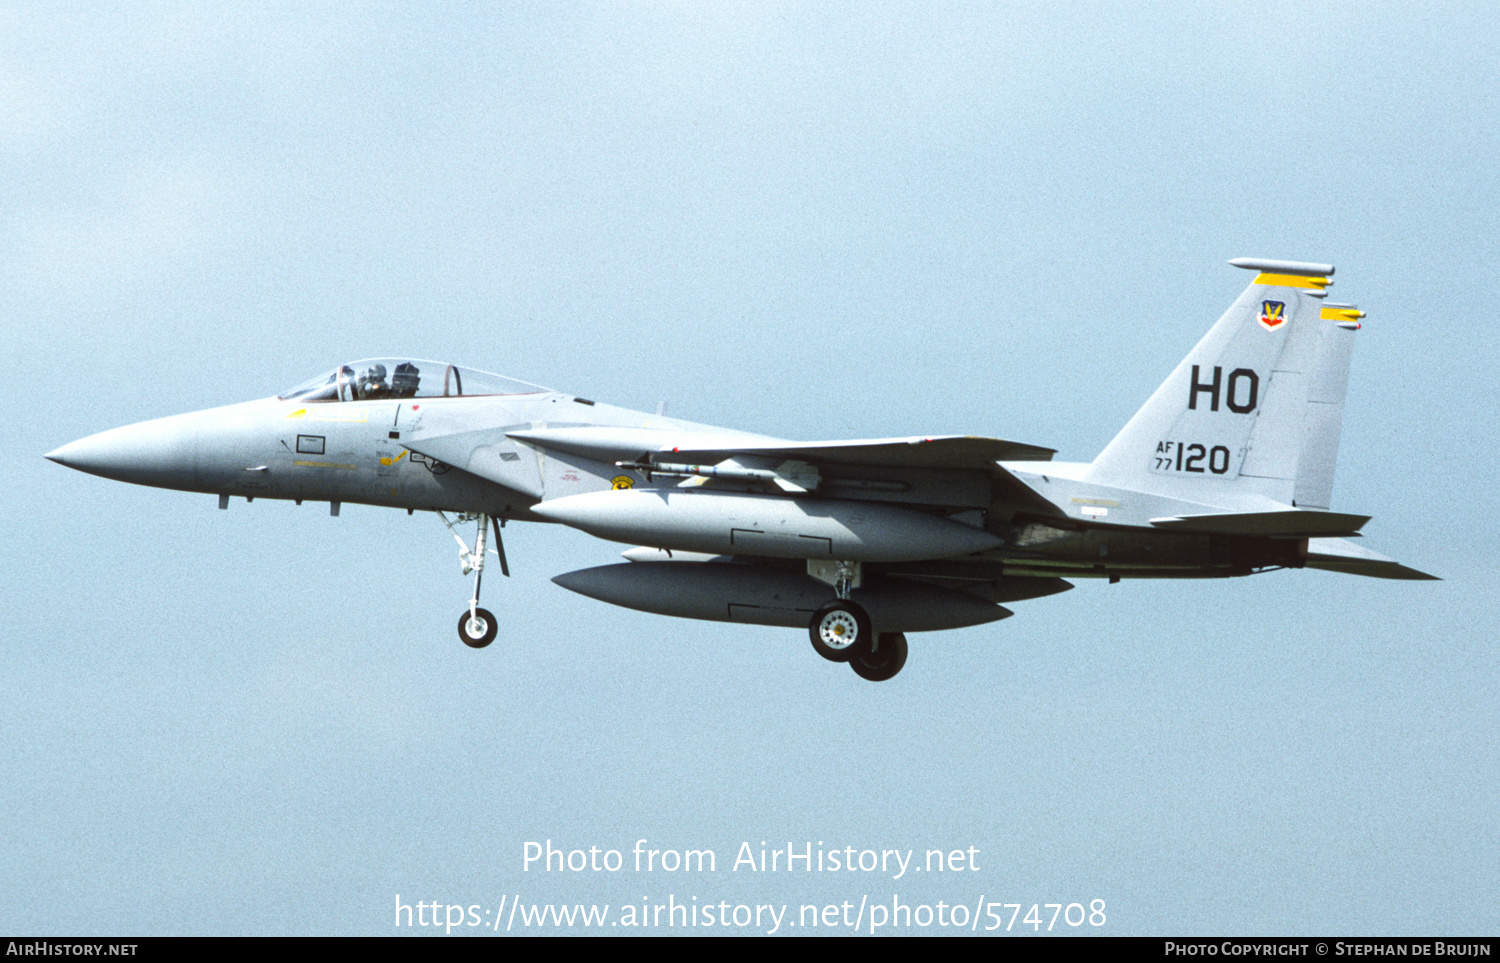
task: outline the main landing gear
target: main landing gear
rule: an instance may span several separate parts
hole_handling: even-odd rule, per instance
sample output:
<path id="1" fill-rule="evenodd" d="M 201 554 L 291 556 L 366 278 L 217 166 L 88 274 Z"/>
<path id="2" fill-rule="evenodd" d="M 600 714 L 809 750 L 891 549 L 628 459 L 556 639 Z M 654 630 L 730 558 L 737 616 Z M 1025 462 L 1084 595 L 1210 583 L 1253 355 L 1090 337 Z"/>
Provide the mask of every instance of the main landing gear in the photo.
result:
<path id="1" fill-rule="evenodd" d="M 885 681 L 895 676 L 905 664 L 908 652 L 907 641 L 903 633 L 875 633 L 869 616 L 860 605 L 849 598 L 852 587 L 860 576 L 856 567 L 843 562 L 832 581 L 838 597 L 819 608 L 810 621 L 809 632 L 813 648 L 822 657 L 833 662 L 847 662 L 858 676 L 870 681 Z"/>
<path id="2" fill-rule="evenodd" d="M 459 515 L 452 521 L 441 511 L 435 512 L 458 541 L 462 571 L 465 576 L 471 572 L 475 575 L 473 593 L 467 610 L 462 614 L 458 623 L 458 636 L 467 645 L 476 649 L 488 646 L 496 637 L 499 625 L 491 612 L 478 606 L 484 564 L 487 553 L 486 536 L 492 523 L 502 575 L 510 576 L 501 536 L 501 520 L 483 513 Z M 455 523 L 461 524 L 468 521 L 477 521 L 476 537 L 472 551 L 457 530 Z"/>
<path id="3" fill-rule="evenodd" d="M 869 617 L 863 608 L 853 601 L 835 600 L 821 607 L 814 615 L 809 627 L 813 647 L 820 656 L 832 662 L 847 662 L 856 674 L 869 681 L 885 681 L 900 673 L 908 657 L 908 645 L 904 633 L 874 633 Z"/>
<path id="4" fill-rule="evenodd" d="M 862 678 L 874 682 L 885 681 L 899 673 L 906 663 L 908 652 L 907 640 L 903 633 L 882 633 L 875 637 L 869 650 L 854 655 L 850 660 L 852 670 Z"/>

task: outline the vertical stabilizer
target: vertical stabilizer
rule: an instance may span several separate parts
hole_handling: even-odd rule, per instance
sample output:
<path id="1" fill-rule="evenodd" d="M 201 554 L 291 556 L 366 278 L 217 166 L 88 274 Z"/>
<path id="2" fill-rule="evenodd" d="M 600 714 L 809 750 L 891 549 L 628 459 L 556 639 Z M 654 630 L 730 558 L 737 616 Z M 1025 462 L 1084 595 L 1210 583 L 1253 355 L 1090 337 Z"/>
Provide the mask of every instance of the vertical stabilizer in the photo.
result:
<path id="1" fill-rule="evenodd" d="M 1258 272 L 1249 286 L 1098 457 L 1089 470 L 1088 481 L 1224 507 L 1265 498 L 1288 506 L 1304 494 L 1308 507 L 1327 507 L 1340 427 L 1352 332 L 1359 313 L 1350 307 L 1322 304 L 1334 269 L 1331 265 L 1241 258 L 1229 263 Z"/>
<path id="2" fill-rule="evenodd" d="M 1361 327 L 1359 319 L 1365 315 L 1353 305 L 1325 303 L 1320 311 L 1320 319 L 1325 329 L 1317 361 L 1309 383 L 1304 442 L 1298 463 L 1293 502 L 1297 507 L 1325 509 L 1329 508 L 1355 334 Z"/>

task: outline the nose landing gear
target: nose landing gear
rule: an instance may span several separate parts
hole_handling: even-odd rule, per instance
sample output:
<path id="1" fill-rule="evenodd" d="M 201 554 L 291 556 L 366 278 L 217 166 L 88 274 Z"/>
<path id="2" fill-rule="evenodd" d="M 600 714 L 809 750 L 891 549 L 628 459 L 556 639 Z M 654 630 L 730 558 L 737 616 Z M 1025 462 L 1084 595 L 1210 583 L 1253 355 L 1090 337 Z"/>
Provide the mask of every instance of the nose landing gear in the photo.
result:
<path id="1" fill-rule="evenodd" d="M 476 649 L 488 646 L 497 635 L 498 627 L 493 614 L 486 609 L 475 606 L 471 612 L 462 613 L 458 625 L 458 632 L 461 639 L 466 645 Z"/>
<path id="2" fill-rule="evenodd" d="M 458 623 L 458 636 L 467 645 L 476 649 L 488 646 L 496 637 L 499 625 L 492 612 L 478 606 L 484 563 L 487 555 L 486 536 L 492 522 L 502 576 L 510 576 L 501 536 L 501 520 L 483 513 L 459 515 L 452 522 L 441 510 L 436 513 L 453 535 L 459 546 L 462 573 L 475 575 L 473 593 L 467 610 L 462 614 Z M 473 551 L 456 529 L 455 522 L 460 524 L 469 521 L 478 521 Z"/>

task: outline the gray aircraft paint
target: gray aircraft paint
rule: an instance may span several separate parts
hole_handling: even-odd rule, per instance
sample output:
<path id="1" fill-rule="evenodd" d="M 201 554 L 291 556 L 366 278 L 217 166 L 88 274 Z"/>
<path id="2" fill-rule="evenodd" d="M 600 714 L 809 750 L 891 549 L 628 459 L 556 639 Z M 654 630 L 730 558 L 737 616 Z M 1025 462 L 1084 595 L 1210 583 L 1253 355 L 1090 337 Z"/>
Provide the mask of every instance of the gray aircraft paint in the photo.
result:
<path id="1" fill-rule="evenodd" d="M 554 583 L 588 597 L 641 611 L 686 618 L 800 628 L 828 598 L 828 586 L 797 571 L 756 565 L 678 561 L 652 561 L 611 565 L 567 573 L 553 578 Z M 921 632 L 960 628 L 999 620 L 1013 614 L 1007 609 L 975 596 L 906 580 L 874 576 L 850 596 L 868 611 L 877 631 Z"/>
<path id="2" fill-rule="evenodd" d="M 1277 283 L 1280 279 L 1302 279 L 1323 284 L 1334 269 L 1328 265 L 1238 259 L 1237 265 L 1262 271 L 1092 464 L 1085 478 L 1092 483 L 1141 491 L 1232 510 L 1259 511 L 1263 498 L 1285 506 L 1293 503 L 1299 462 L 1305 447 L 1309 449 L 1309 483 L 1321 491 L 1325 482 L 1313 482 L 1311 464 L 1317 463 L 1316 477 L 1332 480 L 1326 457 L 1330 427 L 1335 445 L 1337 428 L 1326 409 L 1318 414 L 1310 447 L 1308 408 L 1315 385 L 1318 403 L 1339 406 L 1350 352 L 1341 346 L 1324 353 L 1323 343 L 1336 333 L 1343 342 L 1350 334 L 1321 318 L 1323 288 Z M 1274 311 L 1275 324 L 1261 320 Z M 1223 451 L 1222 461 L 1215 463 L 1213 454 Z"/>
<path id="3" fill-rule="evenodd" d="M 1328 509 L 1331 505 L 1333 481 L 1356 329 L 1331 320 L 1319 348 L 1319 355 L 1307 388 L 1304 441 L 1297 463 L 1296 480 L 1292 500 L 1298 507 Z M 1325 309 L 1346 309 L 1352 314 L 1358 314 L 1353 305 L 1324 303 Z"/>
<path id="4" fill-rule="evenodd" d="M 992 438 L 951 436 L 796 442 L 631 411 L 472 370 L 466 378 L 505 393 L 450 396 L 448 364 L 439 397 L 356 397 L 353 367 L 337 369 L 337 401 L 296 394 L 136 424 L 91 436 L 51 452 L 54 462 L 124 481 L 231 496 L 322 500 L 469 513 L 486 518 L 560 522 L 605 539 L 702 554 L 713 561 L 640 562 L 558 577 L 563 586 L 630 607 L 685 616 L 790 625 L 849 588 L 888 624 L 918 630 L 968 625 L 1008 615 L 995 601 L 1034 597 L 1067 588 L 1061 576 L 1119 578 L 1224 577 L 1283 567 L 1313 567 L 1389 579 L 1430 577 L 1345 540 L 1369 519 L 1327 510 L 1332 481 L 1357 310 L 1321 304 L 1331 265 L 1242 260 L 1231 263 L 1261 272 L 1101 454 L 1090 464 L 1051 462 L 1052 449 Z M 837 562 L 826 574 L 724 563 L 756 558 Z M 771 604 L 789 592 L 796 605 Z"/>
<path id="5" fill-rule="evenodd" d="M 946 519 L 900 507 L 838 499 L 799 499 L 772 495 L 669 490 L 611 491 L 571 496 L 534 505 L 533 513 L 607 539 L 630 543 L 651 541 L 660 547 L 687 551 L 799 559 L 817 558 L 876 562 L 947 558 L 975 553 L 1004 544 L 997 535 Z"/>

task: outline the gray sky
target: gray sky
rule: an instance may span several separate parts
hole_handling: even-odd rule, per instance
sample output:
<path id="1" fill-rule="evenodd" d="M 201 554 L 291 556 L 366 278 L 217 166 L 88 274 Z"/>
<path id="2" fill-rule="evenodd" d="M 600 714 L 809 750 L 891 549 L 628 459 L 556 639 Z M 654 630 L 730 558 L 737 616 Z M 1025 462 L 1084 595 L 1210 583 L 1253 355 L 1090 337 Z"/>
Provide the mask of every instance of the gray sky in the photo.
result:
<path id="1" fill-rule="evenodd" d="M 1497 666 L 1494 325 L 1500 73 L 1494 9 L 1482 4 L 867 4 L 155 5 L 98 8 L 0 4 L 0 313 L 22 420 L 1 471 L 0 930 L 49 934 L 392 933 L 395 898 L 496 908 L 502 897 L 569 903 L 891 903 L 1107 903 L 1108 934 L 1494 933 L 1497 919 Z M 371 508 L 235 502 L 106 482 L 42 460 L 58 444 L 123 423 L 269 395 L 352 357 L 438 357 L 645 410 L 800 439 L 973 432 L 1051 446 L 1066 460 L 1090 460 L 1245 285 L 1235 255 L 1334 262 L 1335 296 L 1368 310 L 1354 364 L 1333 509 L 1373 515 L 1364 544 L 1447 581 L 1403 584 L 1302 570 L 1220 582 L 1085 584 L 986 627 L 916 636 L 902 676 L 877 686 L 818 660 L 801 632 L 667 619 L 613 608 L 552 586 L 551 575 L 612 561 L 621 547 L 544 526 L 506 529 L 513 578 L 485 585 L 501 640 L 474 653 L 452 631 L 469 586 L 436 519 Z M 731 872 L 741 842 L 830 849 L 977 849 L 978 872 L 925 874 Z M 525 841 L 628 851 L 642 837 L 654 848 L 713 848 L 713 875 L 522 871 Z"/>

